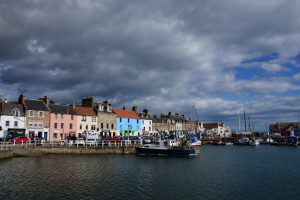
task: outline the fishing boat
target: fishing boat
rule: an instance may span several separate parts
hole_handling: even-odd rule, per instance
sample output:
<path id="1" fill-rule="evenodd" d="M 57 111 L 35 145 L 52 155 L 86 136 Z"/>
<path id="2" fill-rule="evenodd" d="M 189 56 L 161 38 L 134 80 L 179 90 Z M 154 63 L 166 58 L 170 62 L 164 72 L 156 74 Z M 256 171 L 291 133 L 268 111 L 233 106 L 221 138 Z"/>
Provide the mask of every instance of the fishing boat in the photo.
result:
<path id="1" fill-rule="evenodd" d="M 193 146 L 201 146 L 202 144 L 201 140 L 199 140 L 196 136 L 192 136 L 190 140 L 190 145 Z"/>
<path id="2" fill-rule="evenodd" d="M 248 145 L 249 143 L 249 139 L 247 138 L 240 138 L 238 141 L 238 145 Z"/>
<path id="3" fill-rule="evenodd" d="M 165 141 L 161 140 L 153 144 L 146 144 L 135 148 L 137 154 L 140 155 L 145 155 L 164 156 L 174 156 L 189 157 L 198 155 L 199 153 L 196 149 L 196 148 L 191 146 L 183 145 L 179 142 L 174 140 L 169 140 Z"/>
<path id="4" fill-rule="evenodd" d="M 291 136 L 287 137 L 287 142 L 286 140 L 287 145 L 292 146 L 297 146 L 298 144 L 298 138 L 294 136 Z"/>
<path id="5" fill-rule="evenodd" d="M 253 138 L 253 139 L 250 140 L 249 143 L 250 146 L 258 146 L 260 144 L 258 139 Z"/>

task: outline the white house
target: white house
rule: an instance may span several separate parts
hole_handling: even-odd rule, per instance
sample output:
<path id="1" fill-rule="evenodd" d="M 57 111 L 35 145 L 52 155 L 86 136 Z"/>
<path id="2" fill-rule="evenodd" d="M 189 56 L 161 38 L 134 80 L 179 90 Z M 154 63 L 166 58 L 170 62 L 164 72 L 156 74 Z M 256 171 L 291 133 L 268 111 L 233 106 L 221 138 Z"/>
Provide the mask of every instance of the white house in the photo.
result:
<path id="1" fill-rule="evenodd" d="M 26 120 L 24 111 L 23 106 L 22 104 L 14 103 L 10 103 L 7 100 L 0 102 L 0 138 L 4 138 L 8 139 L 9 138 L 14 138 L 20 136 L 25 136 L 25 130 L 26 132 L 25 124 Z"/>
<path id="2" fill-rule="evenodd" d="M 201 131 L 205 137 L 209 138 L 220 137 L 230 137 L 231 135 L 231 128 L 225 124 L 223 123 L 202 123 L 201 126 Z"/>
<path id="3" fill-rule="evenodd" d="M 141 122 L 141 127 L 142 135 L 152 135 L 153 133 L 153 128 L 152 119 L 149 114 L 147 109 L 144 109 L 142 114 L 141 112 L 139 115 Z"/>

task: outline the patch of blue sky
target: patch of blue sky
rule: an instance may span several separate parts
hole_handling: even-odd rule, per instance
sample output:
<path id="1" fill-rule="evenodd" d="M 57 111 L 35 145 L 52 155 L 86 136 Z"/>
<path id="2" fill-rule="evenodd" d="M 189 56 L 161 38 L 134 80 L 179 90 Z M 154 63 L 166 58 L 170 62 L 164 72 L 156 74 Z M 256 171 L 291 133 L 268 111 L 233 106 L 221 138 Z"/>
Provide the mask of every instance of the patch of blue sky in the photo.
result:
<path id="1" fill-rule="evenodd" d="M 262 78 L 268 75 L 265 70 L 262 69 L 257 66 L 254 66 L 250 67 L 237 67 L 235 71 L 235 74 L 236 80 L 250 80 L 258 78 Z"/>
<path id="2" fill-rule="evenodd" d="M 256 96 L 256 95 L 249 91 L 250 92 L 246 91 L 241 92 L 240 96 L 239 94 L 233 94 L 226 91 L 223 92 L 219 95 L 224 99 L 228 101 L 232 101 L 247 102 L 255 101 L 257 97 Z"/>
<path id="3" fill-rule="evenodd" d="M 272 52 L 274 53 L 264 55 L 249 59 L 247 59 L 241 62 L 243 63 L 240 64 L 247 64 L 255 62 L 266 62 L 277 59 L 279 56 L 280 55 L 276 52 Z"/>
<path id="4" fill-rule="evenodd" d="M 290 58 L 298 64 L 300 64 L 300 54 L 299 52 L 297 56 Z"/>

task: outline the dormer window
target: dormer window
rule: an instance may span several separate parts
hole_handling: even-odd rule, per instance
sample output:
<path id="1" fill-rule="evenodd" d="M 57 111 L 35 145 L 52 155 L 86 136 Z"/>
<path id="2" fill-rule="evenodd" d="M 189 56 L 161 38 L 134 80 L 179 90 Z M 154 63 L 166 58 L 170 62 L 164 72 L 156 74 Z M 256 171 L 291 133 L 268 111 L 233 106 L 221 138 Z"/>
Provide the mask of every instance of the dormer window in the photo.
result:
<path id="1" fill-rule="evenodd" d="M 13 109 L 12 113 L 15 117 L 19 117 L 20 115 L 20 111 L 19 110 L 15 108 L 16 109 Z"/>
<path id="2" fill-rule="evenodd" d="M 103 111 L 104 110 L 104 106 L 102 105 L 100 105 L 100 111 Z"/>

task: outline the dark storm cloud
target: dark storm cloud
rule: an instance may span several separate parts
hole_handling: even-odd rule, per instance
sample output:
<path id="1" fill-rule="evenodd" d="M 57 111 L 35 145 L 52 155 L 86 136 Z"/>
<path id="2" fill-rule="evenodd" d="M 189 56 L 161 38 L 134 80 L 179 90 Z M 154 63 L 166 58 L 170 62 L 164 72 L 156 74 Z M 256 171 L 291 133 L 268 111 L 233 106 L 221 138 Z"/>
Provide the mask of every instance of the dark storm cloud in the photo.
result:
<path id="1" fill-rule="evenodd" d="M 279 54 L 279 58 L 269 63 L 261 63 L 263 69 L 278 73 L 284 68 L 280 65 L 299 53 L 300 26 L 299 3 L 293 0 L 288 2 L 282 0 L 268 1 L 229 0 L 223 1 L 206 0 L 198 1 L 119 1 L 109 0 L 89 1 L 63 0 L 43 1 L 38 0 L 8 1 L 0 2 L 0 93 L 12 98 L 24 91 L 28 97 L 37 97 L 47 95 L 59 102 L 67 103 L 78 100 L 84 96 L 94 96 L 98 99 L 108 98 L 113 100 L 116 106 L 137 104 L 140 108 L 145 106 L 156 112 L 165 112 L 169 111 L 191 113 L 192 105 L 196 105 L 203 115 L 213 114 L 211 119 L 233 117 L 232 111 L 241 100 L 248 100 L 243 96 L 256 96 L 258 102 L 267 95 L 300 89 L 297 84 L 277 74 L 277 79 L 270 77 L 266 79 L 245 80 L 237 79 L 231 68 L 241 65 L 243 60 L 275 52 Z M 235 97 L 229 100 L 221 95 L 224 94 Z"/>

